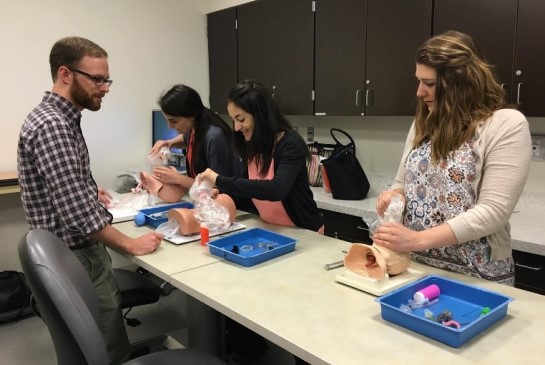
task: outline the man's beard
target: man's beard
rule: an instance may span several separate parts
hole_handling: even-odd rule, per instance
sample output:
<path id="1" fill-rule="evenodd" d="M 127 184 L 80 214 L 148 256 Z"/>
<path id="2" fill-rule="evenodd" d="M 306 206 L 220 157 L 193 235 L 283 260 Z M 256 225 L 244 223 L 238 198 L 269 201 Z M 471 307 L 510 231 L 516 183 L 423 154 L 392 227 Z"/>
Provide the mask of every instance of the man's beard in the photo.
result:
<path id="1" fill-rule="evenodd" d="M 97 100 L 92 97 L 80 84 L 75 77 L 71 90 L 71 97 L 75 104 L 83 108 L 83 109 L 87 109 L 93 111 L 98 111 L 101 107 L 101 99 Z"/>

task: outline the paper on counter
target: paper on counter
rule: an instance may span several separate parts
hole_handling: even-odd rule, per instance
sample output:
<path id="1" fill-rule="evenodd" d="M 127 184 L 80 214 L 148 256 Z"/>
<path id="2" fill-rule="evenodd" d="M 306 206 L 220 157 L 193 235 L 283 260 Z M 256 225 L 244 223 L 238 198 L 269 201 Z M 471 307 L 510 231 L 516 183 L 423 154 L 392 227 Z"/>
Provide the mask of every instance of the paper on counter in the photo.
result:
<path id="1" fill-rule="evenodd" d="M 178 234 L 169 238 L 164 239 L 176 245 L 179 245 L 191 242 L 200 240 L 200 233 L 197 234 L 185 236 Z M 209 230 L 209 237 L 217 236 L 231 232 L 241 230 L 246 228 L 246 226 L 242 224 L 237 222 L 233 222 L 229 227 L 221 229 L 215 230 Z"/>
<path id="2" fill-rule="evenodd" d="M 138 213 L 138 211 L 133 209 L 123 208 L 110 208 L 109 211 L 113 216 L 113 218 L 112 223 L 116 223 L 120 222 L 129 221 L 133 220 L 134 218 Z"/>

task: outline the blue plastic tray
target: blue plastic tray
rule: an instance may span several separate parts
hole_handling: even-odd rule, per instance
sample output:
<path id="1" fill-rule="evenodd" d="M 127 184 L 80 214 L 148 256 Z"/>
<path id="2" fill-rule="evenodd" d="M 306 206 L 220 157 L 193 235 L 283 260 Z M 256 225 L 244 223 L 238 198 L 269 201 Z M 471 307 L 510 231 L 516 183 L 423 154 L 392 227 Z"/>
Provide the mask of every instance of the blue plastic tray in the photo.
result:
<path id="1" fill-rule="evenodd" d="M 151 208 L 143 209 L 139 210 L 145 215 L 145 223 L 155 228 L 168 220 L 168 210 L 176 208 L 193 208 L 193 204 L 186 202 L 181 202 L 172 204 L 163 205 Z"/>
<path id="2" fill-rule="evenodd" d="M 208 243 L 211 254 L 221 257 L 246 267 L 252 266 L 287 253 L 294 250 L 296 241 L 293 238 L 285 236 L 260 228 L 252 228 Z"/>
<path id="3" fill-rule="evenodd" d="M 459 347 L 491 326 L 506 316 L 508 304 L 513 298 L 491 291 L 450 279 L 437 276 L 427 276 L 415 282 L 402 287 L 376 299 L 381 305 L 382 318 L 386 320 L 453 347 Z M 413 299 L 413 293 L 435 283 L 440 289 L 440 295 L 438 301 L 426 307 L 436 316 L 445 310 L 452 312 L 452 319 L 461 324 L 460 329 L 449 327 L 425 317 L 424 312 L 425 308 L 414 309 L 409 313 L 400 309 L 401 304 L 408 304 L 409 299 Z M 490 308 L 489 312 L 485 314 L 480 313 L 486 307 Z"/>

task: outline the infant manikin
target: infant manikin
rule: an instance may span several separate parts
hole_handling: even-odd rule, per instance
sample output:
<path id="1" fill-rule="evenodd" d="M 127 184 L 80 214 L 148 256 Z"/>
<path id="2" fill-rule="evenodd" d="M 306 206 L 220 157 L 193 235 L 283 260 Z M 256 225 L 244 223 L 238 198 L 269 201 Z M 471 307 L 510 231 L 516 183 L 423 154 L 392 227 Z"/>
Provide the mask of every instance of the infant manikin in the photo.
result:
<path id="1" fill-rule="evenodd" d="M 148 193 L 159 198 L 165 202 L 170 203 L 178 202 L 185 194 L 183 187 L 177 184 L 167 184 L 160 181 L 153 175 L 141 170 L 140 175 L 141 182 L 139 186 L 147 190 Z M 156 155 L 149 155 L 148 160 L 152 169 L 158 166 L 168 166 L 168 160 L 171 154 L 167 147 L 163 147 Z"/>
<path id="2" fill-rule="evenodd" d="M 159 198 L 165 202 L 170 203 L 178 202 L 185 195 L 185 191 L 181 185 L 175 184 L 169 184 L 163 183 L 156 178 L 156 177 L 145 172 L 141 171 L 140 176 L 142 187 L 146 189 L 150 194 Z"/>
<path id="3" fill-rule="evenodd" d="M 175 220 L 177 223 L 180 235 L 190 235 L 199 233 L 201 224 L 196 218 L 203 212 L 197 212 L 195 209 L 181 208 L 171 209 L 168 214 L 168 221 Z M 219 206 L 225 208 L 228 213 L 228 222 L 227 226 L 235 220 L 236 216 L 236 207 L 232 198 L 226 194 L 218 194 L 214 200 Z"/>
<path id="4" fill-rule="evenodd" d="M 211 197 L 212 189 L 205 181 L 199 185 L 196 181 L 188 192 L 190 196 L 194 201 L 194 209 L 182 208 L 171 209 L 168 213 L 168 221 L 159 226 L 157 230 L 164 234 L 168 238 L 178 233 L 185 236 L 199 233 L 201 227 L 205 227 L 211 230 L 215 230 L 229 227 L 236 218 L 236 206 L 232 198 L 226 194 L 219 194 L 214 198 Z"/>
<path id="5" fill-rule="evenodd" d="M 370 245 L 359 243 L 354 243 L 351 247 L 347 255 L 344 260 L 345 267 L 354 273 L 379 280 L 383 279 L 387 274 L 391 276 L 397 275 L 403 273 L 410 264 L 411 256 L 411 252 L 397 252 L 374 243 Z M 401 195 L 397 194 L 392 199 L 386 211 L 382 220 L 380 218 L 373 224 L 369 226 L 371 234 L 375 228 L 384 222 L 401 222 L 404 206 Z"/>

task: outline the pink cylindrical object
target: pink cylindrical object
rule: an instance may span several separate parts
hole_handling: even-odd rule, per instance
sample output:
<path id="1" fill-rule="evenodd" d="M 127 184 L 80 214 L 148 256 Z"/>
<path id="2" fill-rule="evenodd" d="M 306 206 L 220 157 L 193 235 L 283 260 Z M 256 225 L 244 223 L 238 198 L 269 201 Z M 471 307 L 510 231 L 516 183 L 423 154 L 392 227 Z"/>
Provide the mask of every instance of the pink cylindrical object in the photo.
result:
<path id="1" fill-rule="evenodd" d="M 418 304 L 423 303 L 426 299 L 431 302 L 433 300 L 439 297 L 440 293 L 440 289 L 436 284 L 432 284 L 416 292 L 413 297 L 414 301 Z"/>

